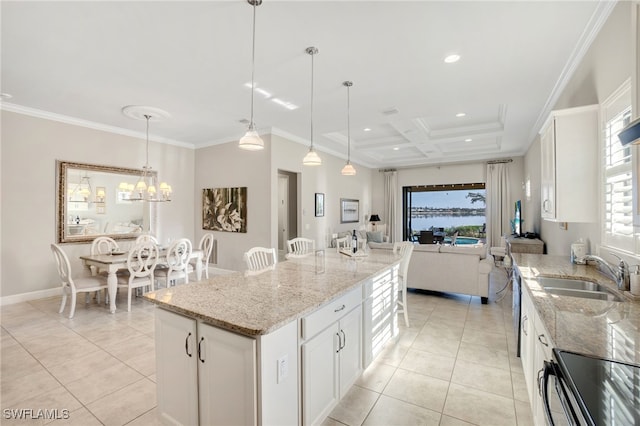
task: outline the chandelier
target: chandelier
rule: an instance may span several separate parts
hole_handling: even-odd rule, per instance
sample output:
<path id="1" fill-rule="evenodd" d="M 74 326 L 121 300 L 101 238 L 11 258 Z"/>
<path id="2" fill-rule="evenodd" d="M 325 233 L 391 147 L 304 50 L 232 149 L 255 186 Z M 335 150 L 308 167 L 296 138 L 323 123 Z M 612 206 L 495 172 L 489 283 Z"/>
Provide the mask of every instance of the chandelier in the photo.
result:
<path id="1" fill-rule="evenodd" d="M 141 176 L 135 184 L 124 182 L 119 184 L 120 191 L 126 192 L 130 201 L 165 202 L 171 201 L 172 188 L 168 183 L 164 182 L 158 183 L 157 173 L 153 171 L 148 162 L 149 150 L 149 120 L 158 118 L 162 115 L 168 116 L 168 114 L 163 112 L 163 114 L 154 115 L 152 111 L 162 111 L 153 108 L 133 106 L 123 108 L 123 113 L 132 118 L 146 120 L 146 157 Z"/>
<path id="2" fill-rule="evenodd" d="M 89 176 L 88 176 L 86 172 L 84 176 L 79 175 L 79 182 L 72 188 L 68 190 L 68 201 L 80 201 L 90 203 L 92 202 L 91 198 L 93 191 Z"/>

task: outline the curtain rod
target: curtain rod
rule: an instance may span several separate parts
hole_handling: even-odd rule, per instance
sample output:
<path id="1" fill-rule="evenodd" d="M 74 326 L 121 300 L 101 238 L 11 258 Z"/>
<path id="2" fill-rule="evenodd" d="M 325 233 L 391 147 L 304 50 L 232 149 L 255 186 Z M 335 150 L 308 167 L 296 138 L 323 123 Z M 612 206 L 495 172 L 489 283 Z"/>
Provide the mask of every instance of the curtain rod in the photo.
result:
<path id="1" fill-rule="evenodd" d="M 502 159 L 500 160 L 493 160 L 487 161 L 487 164 L 492 164 L 505 163 L 509 163 L 513 161 L 512 159 Z"/>
<path id="2" fill-rule="evenodd" d="M 397 169 L 392 168 L 388 168 L 386 169 L 378 169 L 378 172 L 388 172 L 397 171 Z"/>

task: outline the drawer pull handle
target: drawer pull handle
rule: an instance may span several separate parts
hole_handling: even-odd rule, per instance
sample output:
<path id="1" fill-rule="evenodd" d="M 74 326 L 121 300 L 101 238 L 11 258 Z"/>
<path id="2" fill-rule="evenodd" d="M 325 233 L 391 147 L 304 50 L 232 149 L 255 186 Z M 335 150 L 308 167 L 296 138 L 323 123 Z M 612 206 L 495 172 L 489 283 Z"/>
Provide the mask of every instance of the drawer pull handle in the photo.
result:
<path id="1" fill-rule="evenodd" d="M 336 353 L 339 353 L 342 348 L 342 341 L 341 337 L 339 333 L 336 333 L 336 335 L 338 338 L 338 348 L 336 349 Z"/>
<path id="2" fill-rule="evenodd" d="M 342 346 L 341 344 L 340 350 L 344 349 L 344 348 L 346 345 L 346 335 L 343 330 L 340 330 L 340 334 L 341 333 L 343 337 L 342 342 Z"/>
<path id="3" fill-rule="evenodd" d="M 192 333 L 189 332 L 189 333 L 185 340 L 185 350 L 186 354 L 190 357 L 192 357 L 192 353 L 189 353 L 189 338 L 191 337 Z"/>
<path id="4" fill-rule="evenodd" d="M 544 346 L 548 347 L 549 345 L 547 341 L 546 340 L 546 336 L 543 334 L 539 334 L 538 337 L 539 342 L 543 344 Z M 544 342 L 543 340 L 544 337 Z"/>
<path id="5" fill-rule="evenodd" d="M 346 307 L 347 306 L 343 304 L 341 307 L 334 310 L 335 313 L 339 312 L 345 309 Z"/>
<path id="6" fill-rule="evenodd" d="M 528 319 L 527 315 L 525 315 L 522 319 L 522 330 L 526 337 L 528 334 L 525 327 L 525 324 Z"/>

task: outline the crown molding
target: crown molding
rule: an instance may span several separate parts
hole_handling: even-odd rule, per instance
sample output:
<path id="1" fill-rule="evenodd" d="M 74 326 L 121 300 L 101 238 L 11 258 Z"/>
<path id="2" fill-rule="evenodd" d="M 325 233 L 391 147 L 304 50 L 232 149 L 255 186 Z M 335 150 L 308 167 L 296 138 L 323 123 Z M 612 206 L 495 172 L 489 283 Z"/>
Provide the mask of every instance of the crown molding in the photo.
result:
<path id="1" fill-rule="evenodd" d="M 565 88 L 596 37 L 609 17 L 618 1 L 604 0 L 599 0 L 597 5 L 577 44 L 573 50 L 540 113 L 529 134 L 529 145 L 531 144 L 547 119 L 557 101 Z"/>
<path id="2" fill-rule="evenodd" d="M 0 108 L 2 110 L 58 122 L 92 129 L 141 139 L 146 139 L 146 133 L 103 124 L 73 117 L 10 103 L 2 102 Z M 150 134 L 149 139 L 155 142 L 191 149 L 195 149 L 194 144 L 166 138 L 155 137 Z"/>

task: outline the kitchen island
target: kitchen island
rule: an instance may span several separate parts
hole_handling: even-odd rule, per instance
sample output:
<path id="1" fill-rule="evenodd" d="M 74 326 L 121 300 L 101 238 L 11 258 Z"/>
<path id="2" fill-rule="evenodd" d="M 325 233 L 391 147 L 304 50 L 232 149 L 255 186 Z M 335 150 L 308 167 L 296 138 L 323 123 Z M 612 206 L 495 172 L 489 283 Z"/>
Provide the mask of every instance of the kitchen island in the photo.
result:
<path id="1" fill-rule="evenodd" d="M 278 263 L 273 269 L 254 275 L 240 272 L 147 293 L 144 297 L 158 305 L 156 312 L 156 357 L 158 412 L 167 424 L 312 424 L 321 422 L 390 339 L 397 335 L 397 274 L 400 257 L 391 253 L 370 253 L 362 257 L 352 257 L 327 250 L 320 256 L 311 255 Z"/>

